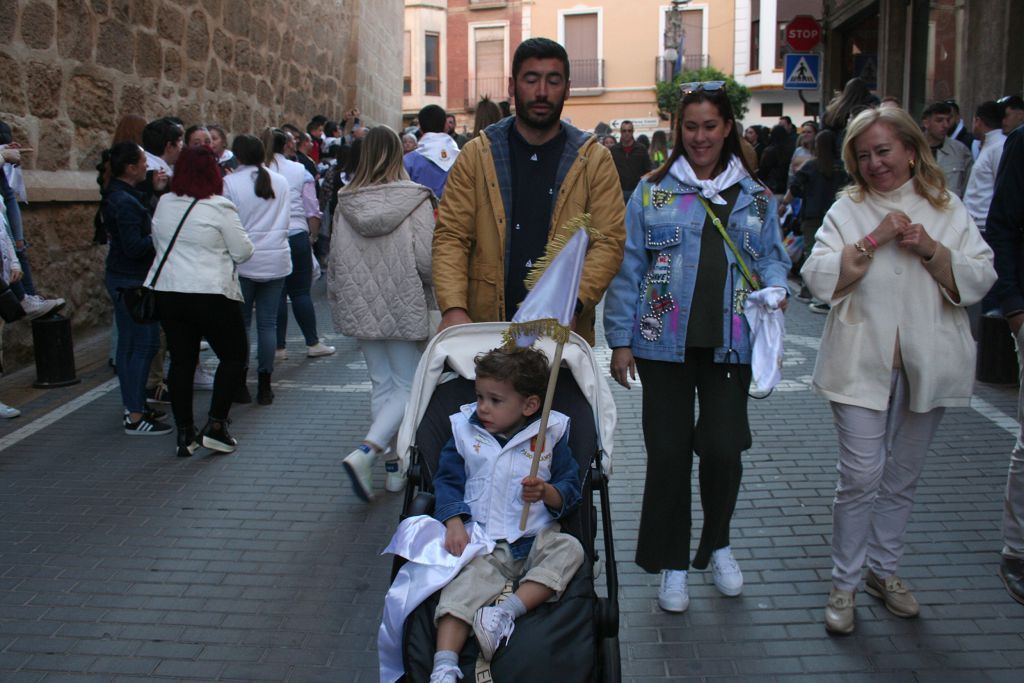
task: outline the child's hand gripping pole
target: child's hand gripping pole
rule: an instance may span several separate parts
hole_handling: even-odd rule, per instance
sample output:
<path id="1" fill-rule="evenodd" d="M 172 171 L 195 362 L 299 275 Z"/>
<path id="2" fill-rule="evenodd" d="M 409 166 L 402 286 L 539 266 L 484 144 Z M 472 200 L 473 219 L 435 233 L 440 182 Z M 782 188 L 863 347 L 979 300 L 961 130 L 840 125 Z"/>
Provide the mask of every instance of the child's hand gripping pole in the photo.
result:
<path id="1" fill-rule="evenodd" d="M 548 383 L 541 416 L 538 435 L 535 441 L 535 448 L 530 471 L 530 477 L 536 477 L 539 469 L 540 459 L 546 446 L 546 431 L 554 396 L 558 373 L 560 368 L 564 342 L 558 342 L 551 365 Z M 529 514 L 530 506 L 529 502 L 524 501 L 523 511 L 521 516 L 519 528 L 525 531 Z"/>

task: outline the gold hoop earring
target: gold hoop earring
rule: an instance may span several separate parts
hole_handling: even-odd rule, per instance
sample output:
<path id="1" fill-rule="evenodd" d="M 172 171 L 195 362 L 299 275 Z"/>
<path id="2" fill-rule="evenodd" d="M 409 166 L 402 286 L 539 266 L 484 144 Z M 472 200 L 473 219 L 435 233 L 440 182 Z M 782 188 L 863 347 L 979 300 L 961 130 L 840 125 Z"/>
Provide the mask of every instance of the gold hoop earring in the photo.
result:
<path id="1" fill-rule="evenodd" d="M 914 159 L 910 159 L 909 162 L 909 166 L 912 171 L 914 170 L 915 166 L 915 161 Z"/>

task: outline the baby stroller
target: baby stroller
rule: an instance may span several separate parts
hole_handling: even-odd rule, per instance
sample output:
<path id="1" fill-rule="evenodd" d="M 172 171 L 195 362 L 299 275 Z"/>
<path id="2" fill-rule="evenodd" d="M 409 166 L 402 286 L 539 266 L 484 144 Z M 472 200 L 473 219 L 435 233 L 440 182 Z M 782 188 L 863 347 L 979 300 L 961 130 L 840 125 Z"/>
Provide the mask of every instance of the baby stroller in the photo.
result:
<path id="1" fill-rule="evenodd" d="M 580 467 L 583 494 L 580 506 L 562 521 L 563 529 L 580 540 L 587 557 L 558 602 L 544 604 L 516 621 L 514 636 L 493 656 L 488 679 L 480 669 L 484 665 L 475 639 L 470 638 L 459 658 L 465 681 L 492 680 L 498 683 L 533 680 L 618 682 L 621 678 L 618 633 L 617 575 L 613 547 L 607 476 L 616 417 L 614 401 L 588 344 L 574 333 L 563 349 L 563 364 L 557 382 L 553 408 L 571 417 L 570 446 Z M 506 323 L 481 323 L 451 327 L 438 334 L 429 344 L 418 366 L 406 415 L 397 438 L 398 455 L 409 473 L 401 519 L 433 513 L 432 480 L 438 466 L 440 451 L 451 436 L 450 416 L 462 405 L 475 401 L 474 359 L 477 354 L 501 345 Z M 430 676 L 436 639 L 433 617 L 438 598 L 437 592 L 418 607 L 405 621 L 402 644 L 405 681 L 426 682 Z M 594 493 L 599 495 L 607 597 L 598 597 L 595 587 L 595 569 L 600 558 L 596 544 L 598 524 Z M 554 352 L 554 342 L 543 338 L 536 343 L 551 359 Z M 392 581 L 405 560 L 396 556 Z"/>

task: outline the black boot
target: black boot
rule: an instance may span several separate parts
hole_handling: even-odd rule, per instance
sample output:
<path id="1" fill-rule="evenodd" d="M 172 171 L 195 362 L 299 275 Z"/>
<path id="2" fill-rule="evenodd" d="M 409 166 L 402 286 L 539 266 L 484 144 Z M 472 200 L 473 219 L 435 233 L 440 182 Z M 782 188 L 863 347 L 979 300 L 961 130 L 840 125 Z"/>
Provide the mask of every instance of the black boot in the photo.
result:
<path id="1" fill-rule="evenodd" d="M 194 425 L 188 425 L 186 426 L 181 426 L 177 428 L 177 457 L 190 457 L 199 446 Z"/>
<path id="2" fill-rule="evenodd" d="M 247 367 L 242 374 L 241 382 L 233 398 L 233 403 L 244 404 L 248 404 L 252 403 L 252 397 L 247 385 L 246 380 L 248 371 Z"/>
<path id="3" fill-rule="evenodd" d="M 227 420 L 215 420 L 211 418 L 203 429 L 202 434 L 202 446 L 221 453 L 230 453 L 234 451 L 237 445 L 237 441 L 230 435 L 227 429 Z"/>
<path id="4" fill-rule="evenodd" d="M 1007 590 L 1011 597 L 1019 603 L 1024 604 L 1024 560 L 1006 557 L 1004 556 L 998 573 L 1002 579 Z"/>
<path id="5" fill-rule="evenodd" d="M 274 395 L 271 386 L 271 373 L 267 372 L 258 372 L 258 381 L 257 402 L 261 405 L 269 405 L 273 403 Z"/>

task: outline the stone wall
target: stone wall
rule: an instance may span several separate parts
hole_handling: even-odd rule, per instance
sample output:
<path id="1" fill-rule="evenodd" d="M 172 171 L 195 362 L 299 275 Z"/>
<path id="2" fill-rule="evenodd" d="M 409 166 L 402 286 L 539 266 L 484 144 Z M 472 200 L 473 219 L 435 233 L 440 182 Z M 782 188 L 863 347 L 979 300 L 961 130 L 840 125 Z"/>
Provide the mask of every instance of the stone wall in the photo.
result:
<path id="1" fill-rule="evenodd" d="M 67 0 L 5 0 L 0 16 L 0 118 L 12 125 L 16 141 L 36 151 L 24 155 L 30 205 L 22 207 L 37 284 L 44 294 L 65 296 L 77 331 L 109 322 L 109 304 L 101 283 L 105 248 L 91 245 L 92 219 L 98 198 L 93 170 L 120 117 L 134 112 L 150 119 L 166 115 L 178 115 L 187 124 L 220 122 L 230 133 L 249 132 L 286 121 L 301 126 L 316 112 L 337 120 L 348 107 L 359 106 L 365 121 L 401 125 L 401 56 L 402 0 Z M 27 325 L 13 325 L 4 333 L 8 359 L 28 359 L 32 350 Z"/>

